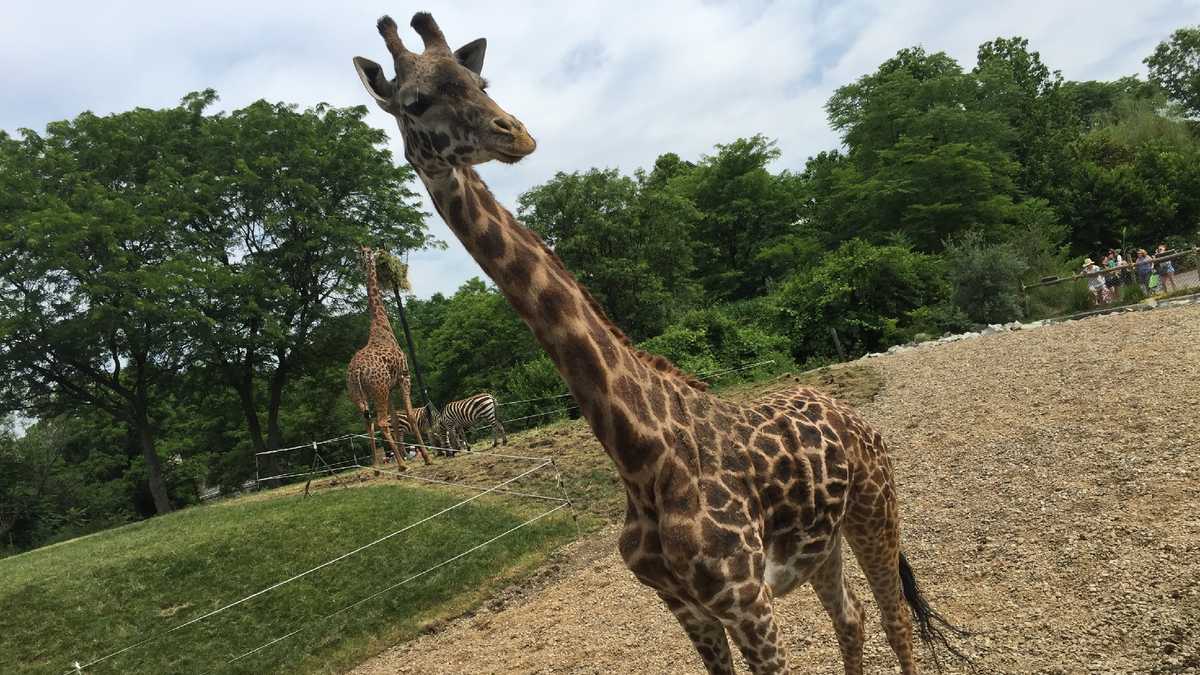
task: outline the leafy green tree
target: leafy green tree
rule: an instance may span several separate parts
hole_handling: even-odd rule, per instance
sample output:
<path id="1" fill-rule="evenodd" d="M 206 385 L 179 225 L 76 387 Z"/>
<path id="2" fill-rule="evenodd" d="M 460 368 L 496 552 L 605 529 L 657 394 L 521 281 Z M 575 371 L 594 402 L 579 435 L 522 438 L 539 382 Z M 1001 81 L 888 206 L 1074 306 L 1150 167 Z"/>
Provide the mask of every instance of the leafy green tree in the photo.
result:
<path id="1" fill-rule="evenodd" d="M 996 38 L 979 46 L 977 65 L 972 74 L 978 83 L 980 107 L 1005 115 L 1014 134 L 1011 147 L 1013 158 L 1019 166 L 1016 177 L 1016 184 L 1024 195 L 1048 196 L 1070 171 L 1065 161 L 1067 144 L 1079 133 L 1081 120 L 1070 100 L 1062 91 L 1063 79 L 1058 71 L 1052 71 L 1044 65 L 1038 52 L 1029 50 L 1028 42 L 1024 37 Z"/>
<path id="2" fill-rule="evenodd" d="M 688 242 L 690 204 L 663 190 L 640 190 L 639 182 L 612 170 L 593 170 L 583 173 L 558 173 L 553 179 L 524 193 L 519 199 L 519 215 L 525 223 L 540 234 L 606 309 L 634 339 L 659 332 L 666 323 L 675 293 L 685 286 L 692 267 Z"/>
<path id="3" fill-rule="evenodd" d="M 1136 76 L 1126 76 L 1113 81 L 1064 81 L 1061 86 L 1062 95 L 1066 98 L 1073 111 L 1072 115 L 1080 120 L 1084 132 L 1105 123 L 1104 117 L 1111 115 L 1122 102 L 1162 98 L 1162 94 L 1153 83 L 1142 81 Z"/>
<path id="4" fill-rule="evenodd" d="M 475 277 L 465 283 L 447 302 L 442 323 L 432 330 L 423 342 L 428 358 L 431 394 L 438 403 L 461 398 L 486 390 L 494 392 L 504 385 L 503 374 L 513 367 L 534 359 L 543 353 L 526 326 L 496 288 Z"/>
<path id="5" fill-rule="evenodd" d="M 1200 118 L 1200 25 L 1176 30 L 1169 39 L 1162 42 L 1157 46 L 1153 54 L 1144 60 L 1149 69 L 1150 79 L 1164 90 L 1171 99 L 1179 103 L 1187 114 L 1193 118 Z"/>
<path id="6" fill-rule="evenodd" d="M 787 337 L 768 332 L 759 326 L 740 322 L 719 308 L 693 310 L 658 336 L 644 342 L 640 346 L 648 351 L 665 356 L 685 370 L 701 376 L 726 369 L 737 368 L 748 364 L 773 360 L 770 369 L 784 370 L 792 365 Z M 737 381 L 739 373 L 729 373 L 721 381 Z M 739 376 L 761 375 L 762 370 L 742 371 Z"/>
<path id="7" fill-rule="evenodd" d="M 814 231 L 823 234 L 828 246 L 854 236 L 881 243 L 901 234 L 921 251 L 938 252 L 947 238 L 972 229 L 991 230 L 1014 218 L 1015 179 L 1021 169 L 1008 150 L 1016 136 L 1004 115 L 981 103 L 978 82 L 944 53 L 928 54 L 920 48 L 902 50 L 875 72 L 837 90 L 826 106 L 833 126 L 842 133 L 848 155 L 824 155 L 811 161 L 805 176 L 821 181 L 808 186 L 816 192 L 809 199 L 810 212 L 818 219 L 810 224 Z"/>
<path id="8" fill-rule="evenodd" d="M 799 221 L 802 195 L 800 178 L 788 172 L 772 174 L 768 166 L 781 155 L 775 143 L 760 134 L 717 146 L 716 154 L 704 157 L 693 169 L 681 172 L 670 181 L 673 188 L 688 198 L 700 214 L 693 234 L 697 276 L 709 299 L 743 299 L 762 293 L 770 281 L 790 272 L 793 259 L 783 254 L 801 232 Z"/>
<path id="9" fill-rule="evenodd" d="M 4 142 L 0 175 L 22 197 L 6 199 L 0 219 L 0 372 L 5 382 L 0 392 L 8 408 L 50 417 L 79 403 L 98 409 L 127 426 L 140 448 L 147 485 L 158 513 L 172 510 L 157 447 L 153 402 L 189 361 L 188 342 L 197 322 L 184 301 L 187 290 L 196 286 L 201 255 L 196 254 L 185 223 L 206 211 L 213 176 L 201 169 L 205 119 L 202 113 L 213 97 L 203 94 L 187 97 L 180 106 L 162 110 L 142 109 L 101 117 L 86 112 L 71 121 L 51 123 L 44 136 L 25 129 L 20 143 Z"/>
<path id="10" fill-rule="evenodd" d="M 1183 122 L 1165 117 L 1148 101 L 1129 101 L 1119 105 L 1107 124 L 1097 128 L 1074 143 L 1071 148 L 1074 167 L 1068 192 L 1060 205 L 1065 219 L 1071 226 L 1072 249 L 1081 254 L 1122 245 L 1148 245 L 1171 236 L 1192 233 L 1200 217 L 1200 143 Z"/>

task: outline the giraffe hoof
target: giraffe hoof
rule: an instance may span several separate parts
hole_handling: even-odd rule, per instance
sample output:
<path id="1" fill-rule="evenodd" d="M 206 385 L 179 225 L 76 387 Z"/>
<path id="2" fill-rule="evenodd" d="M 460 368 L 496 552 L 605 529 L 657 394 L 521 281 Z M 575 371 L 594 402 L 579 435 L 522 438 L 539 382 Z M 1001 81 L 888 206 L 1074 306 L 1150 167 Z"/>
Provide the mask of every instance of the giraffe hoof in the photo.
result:
<path id="1" fill-rule="evenodd" d="M 409 467 L 405 464 L 399 464 L 397 467 L 397 471 L 400 472 L 407 472 Z"/>

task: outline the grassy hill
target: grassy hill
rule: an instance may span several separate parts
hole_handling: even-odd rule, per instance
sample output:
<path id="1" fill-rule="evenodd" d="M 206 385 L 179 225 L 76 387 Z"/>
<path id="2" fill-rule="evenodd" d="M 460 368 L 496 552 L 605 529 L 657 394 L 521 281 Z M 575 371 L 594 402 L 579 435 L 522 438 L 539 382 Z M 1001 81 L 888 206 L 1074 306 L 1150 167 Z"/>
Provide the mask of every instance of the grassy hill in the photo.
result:
<path id="1" fill-rule="evenodd" d="M 276 499 L 251 498 L 191 509 L 0 560 L 0 673 L 63 673 L 74 660 L 85 663 L 168 630 L 451 506 L 472 493 L 415 486 L 409 481 L 319 491 L 306 498 L 286 488 Z M 490 494 L 362 552 L 212 617 L 160 637 L 86 670 L 99 673 L 286 672 L 335 672 L 379 649 L 414 635 L 425 622 L 464 611 L 490 591 L 541 560 L 550 549 L 575 536 L 576 530 L 566 510 L 553 514 L 429 574 L 302 631 L 228 667 L 229 660 L 502 533 L 550 507 Z"/>

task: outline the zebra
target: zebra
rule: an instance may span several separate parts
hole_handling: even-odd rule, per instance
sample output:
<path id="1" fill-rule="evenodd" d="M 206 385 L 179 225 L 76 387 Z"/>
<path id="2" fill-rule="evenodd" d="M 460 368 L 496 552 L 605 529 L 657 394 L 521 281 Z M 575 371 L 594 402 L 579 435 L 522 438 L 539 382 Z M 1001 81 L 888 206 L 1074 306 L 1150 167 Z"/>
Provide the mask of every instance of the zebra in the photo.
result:
<path id="1" fill-rule="evenodd" d="M 444 430 L 452 447 L 458 449 L 471 450 L 465 434 L 474 427 L 486 423 L 492 427 L 493 448 L 502 443 L 507 445 L 507 435 L 497 415 L 497 405 L 495 397 L 491 393 L 483 392 L 464 399 L 450 402 L 445 405 L 435 423 L 439 430 Z M 420 419 L 420 412 L 416 414 Z"/>
<path id="2" fill-rule="evenodd" d="M 439 416 L 435 415 L 434 428 L 430 424 L 428 409 L 428 405 L 415 408 L 414 413 L 417 426 L 433 446 L 440 444 L 442 448 L 433 449 L 443 449 L 448 447 L 448 439 L 440 421 Z M 397 411 L 395 417 L 398 426 L 398 430 L 391 430 L 395 433 L 398 432 L 401 438 L 405 435 L 416 438 L 413 428 L 404 412 Z"/>

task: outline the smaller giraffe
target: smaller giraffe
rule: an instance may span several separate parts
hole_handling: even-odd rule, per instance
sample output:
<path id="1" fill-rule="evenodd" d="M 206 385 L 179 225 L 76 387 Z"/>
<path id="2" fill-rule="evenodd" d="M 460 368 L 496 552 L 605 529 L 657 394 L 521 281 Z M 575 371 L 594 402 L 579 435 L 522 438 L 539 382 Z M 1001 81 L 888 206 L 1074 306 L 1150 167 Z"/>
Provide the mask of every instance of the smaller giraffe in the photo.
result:
<path id="1" fill-rule="evenodd" d="M 398 470 L 406 471 L 403 434 L 396 440 L 391 430 L 399 428 L 396 411 L 391 403 L 391 391 L 398 383 L 407 419 L 414 419 L 415 415 L 411 402 L 409 369 L 405 355 L 396 340 L 379 290 L 375 254 L 369 247 L 363 246 L 359 250 L 360 260 L 366 274 L 370 326 L 367 344 L 352 357 L 347 370 L 347 385 L 349 396 L 364 417 L 375 466 L 379 468 L 384 462 L 383 454 L 375 440 L 375 427 L 379 426 L 389 447 L 396 457 Z M 425 442 L 419 429 L 413 429 L 418 442 L 417 447 L 426 464 L 432 463 L 424 447 Z M 373 418 L 370 409 L 372 405 L 376 411 Z"/>

